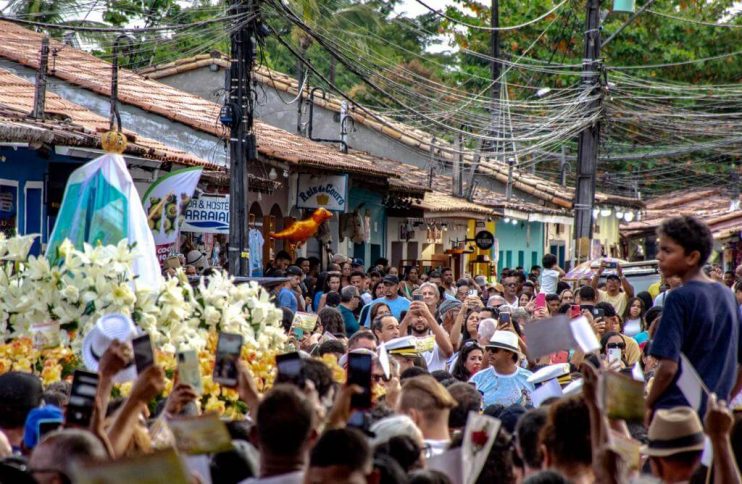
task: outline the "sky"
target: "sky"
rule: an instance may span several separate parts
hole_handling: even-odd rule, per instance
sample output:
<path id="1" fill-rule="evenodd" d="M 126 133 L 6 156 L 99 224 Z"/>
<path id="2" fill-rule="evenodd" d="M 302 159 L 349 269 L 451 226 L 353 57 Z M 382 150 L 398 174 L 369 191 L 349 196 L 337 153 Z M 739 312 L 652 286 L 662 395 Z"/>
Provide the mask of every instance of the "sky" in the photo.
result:
<path id="1" fill-rule="evenodd" d="M 414 17 L 429 12 L 429 10 L 415 0 L 404 0 L 395 8 L 394 12 L 398 14 L 404 14 L 407 16 Z M 441 8 L 449 4 L 453 3 L 446 0 L 428 0 L 424 2 L 430 6 L 437 9 Z"/>
<path id="2" fill-rule="evenodd" d="M 399 14 L 410 17 L 415 17 L 430 12 L 430 10 L 415 0 L 402 0 L 394 10 L 394 14 Z M 445 36 L 440 36 L 441 43 L 429 46 L 426 50 L 431 53 L 437 53 L 454 50 L 456 50 L 449 45 L 449 39 Z M 449 0 L 424 0 L 425 3 L 433 8 L 440 9 L 455 3 Z"/>

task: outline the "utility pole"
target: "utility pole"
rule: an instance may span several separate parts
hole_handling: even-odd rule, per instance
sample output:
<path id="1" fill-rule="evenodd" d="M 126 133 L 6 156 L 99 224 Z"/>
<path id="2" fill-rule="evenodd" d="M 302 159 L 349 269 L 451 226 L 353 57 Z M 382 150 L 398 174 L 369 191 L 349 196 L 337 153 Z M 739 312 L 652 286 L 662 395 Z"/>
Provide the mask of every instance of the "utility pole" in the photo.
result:
<path id="1" fill-rule="evenodd" d="M 500 97 L 500 84 L 499 80 L 500 76 L 500 64 L 499 59 L 500 55 L 499 40 L 499 0 L 492 0 L 491 5 L 491 20 L 490 25 L 491 29 L 491 51 L 492 55 L 491 70 L 491 75 L 493 83 L 491 92 L 493 121 L 494 122 L 495 107 Z"/>
<path id="2" fill-rule="evenodd" d="M 500 78 L 501 74 L 499 58 L 500 57 L 499 34 L 499 0 L 491 0 L 490 37 L 490 42 L 491 46 L 490 50 L 492 58 L 491 65 L 491 77 L 492 81 L 491 92 L 491 106 L 490 110 L 491 120 L 491 128 L 489 131 L 490 136 L 496 137 L 500 131 L 497 126 L 500 120 L 498 105 L 500 98 L 501 87 Z M 486 156 L 486 152 L 489 150 L 496 159 L 498 142 L 491 139 L 491 141 L 481 141 L 470 172 L 467 194 L 467 198 L 471 200 L 475 185 L 476 172 L 481 161 L 482 156 Z"/>
<path id="3" fill-rule="evenodd" d="M 575 216 L 574 231 L 576 244 L 580 244 L 580 240 L 591 240 L 593 233 L 593 224 L 592 213 L 595 191 L 595 181 L 600 130 L 600 122 L 596 121 L 581 132 L 578 141 L 577 174 L 574 209 Z M 600 73 L 598 67 L 601 43 L 600 36 L 600 0 L 587 0 L 586 25 L 582 84 L 595 94 L 600 88 Z M 586 108 L 592 112 L 597 111 L 601 105 L 601 99 L 599 98 L 586 104 Z M 589 245 L 587 254 L 578 252 L 578 256 L 587 256 L 589 252 Z"/>
<path id="4" fill-rule="evenodd" d="M 452 194 L 455 198 L 461 195 L 460 189 L 461 185 L 461 171 L 463 152 L 463 139 L 462 134 L 459 133 L 456 137 L 454 146 L 456 151 L 454 156 L 452 168 Z"/>
<path id="5" fill-rule="evenodd" d="M 40 119 L 44 118 L 45 106 L 45 99 L 47 80 L 48 61 L 50 49 L 49 48 L 49 35 L 44 35 L 41 44 L 39 66 L 36 75 L 33 110 L 31 114 L 33 118 Z"/>
<path id="6" fill-rule="evenodd" d="M 252 70 L 254 64 L 256 40 L 255 19 L 258 0 L 233 0 L 230 8 L 232 15 L 240 15 L 236 21 L 245 23 L 231 35 L 231 56 L 229 96 L 220 116 L 223 124 L 230 128 L 230 217 L 228 258 L 230 274 L 237 276 L 248 276 L 248 253 L 247 211 L 248 201 L 247 193 L 248 168 L 257 158 L 256 140 L 253 123 L 254 117 L 254 107 L 251 89 Z M 246 23 L 243 14 L 248 14 L 249 19 Z"/>

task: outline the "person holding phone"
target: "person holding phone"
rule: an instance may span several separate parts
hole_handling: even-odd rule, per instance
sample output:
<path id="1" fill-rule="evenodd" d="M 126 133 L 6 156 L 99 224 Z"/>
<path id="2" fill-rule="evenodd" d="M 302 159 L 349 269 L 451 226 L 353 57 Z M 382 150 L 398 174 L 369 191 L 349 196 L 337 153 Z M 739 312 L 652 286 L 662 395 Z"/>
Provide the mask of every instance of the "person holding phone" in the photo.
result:
<path id="1" fill-rule="evenodd" d="M 405 335 L 410 328 L 411 334 L 420 340 L 427 340 L 422 343 L 425 344 L 432 339 L 431 349 L 420 353 L 425 359 L 429 371 L 444 370 L 448 359 L 453 353 L 454 349 L 449 335 L 433 316 L 424 301 L 413 301 L 410 305 L 407 313 L 402 321 L 400 328 L 400 334 Z"/>
<path id="2" fill-rule="evenodd" d="M 634 289 L 625 276 L 624 276 L 622 267 L 620 263 L 614 261 L 610 264 L 615 264 L 615 273 L 607 274 L 605 290 L 598 289 L 600 278 L 610 263 L 604 259 L 600 262 L 600 266 L 593 276 L 590 286 L 596 291 L 598 298 L 598 302 L 607 302 L 611 304 L 619 314 L 623 314 L 628 306 L 628 302 L 634 295 Z"/>
<path id="3" fill-rule="evenodd" d="M 464 342 L 471 340 L 476 340 L 477 336 L 477 331 L 480 319 L 479 314 L 482 304 L 481 300 L 476 296 L 467 296 L 464 300 L 460 310 L 458 312 L 452 328 L 449 333 L 452 344 L 455 350 Z"/>
<path id="4" fill-rule="evenodd" d="M 626 368 L 630 366 L 626 360 L 626 340 L 623 335 L 617 332 L 606 332 L 601 339 L 601 354 L 603 358 L 607 363 L 609 368 L 617 371 Z"/>
<path id="5" fill-rule="evenodd" d="M 594 319 L 594 323 L 598 338 L 602 338 L 604 334 L 612 332 L 620 333 L 624 337 L 626 348 L 625 346 L 624 356 L 628 366 L 633 366 L 641 357 L 641 350 L 637 342 L 623 333 L 623 326 L 622 321 L 611 304 L 604 302 L 598 302 L 591 311 Z"/>

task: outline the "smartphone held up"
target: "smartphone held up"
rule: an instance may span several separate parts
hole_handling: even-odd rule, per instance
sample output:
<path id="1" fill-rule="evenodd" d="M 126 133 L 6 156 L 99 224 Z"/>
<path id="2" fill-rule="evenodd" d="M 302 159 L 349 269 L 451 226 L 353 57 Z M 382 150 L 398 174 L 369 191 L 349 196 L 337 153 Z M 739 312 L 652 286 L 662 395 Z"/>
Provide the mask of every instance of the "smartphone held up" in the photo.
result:
<path id="1" fill-rule="evenodd" d="M 177 357 L 177 362 L 178 376 L 180 383 L 189 384 L 199 395 L 203 393 L 203 386 L 200 371 L 200 364 L 196 350 L 186 350 L 178 352 Z"/>
<path id="2" fill-rule="evenodd" d="M 223 386 L 230 387 L 236 387 L 238 378 L 238 363 L 243 343 L 243 337 L 239 334 L 219 332 L 213 377 L 213 380 Z"/>
<path id="3" fill-rule="evenodd" d="M 67 406 L 65 419 L 67 424 L 82 427 L 89 427 L 92 415 L 95 404 L 95 398 L 98 390 L 99 378 L 98 374 L 92 372 L 80 370 L 75 370 L 71 387 L 69 400 Z"/>
<path id="4" fill-rule="evenodd" d="M 132 345 L 136 370 L 138 375 L 155 363 L 154 353 L 150 336 L 149 334 L 144 334 L 132 340 Z"/>
<path id="5" fill-rule="evenodd" d="M 349 353 L 348 356 L 347 379 L 347 383 L 358 385 L 363 390 L 362 393 L 353 395 L 351 399 L 351 408 L 359 410 L 371 409 L 371 399 L 372 395 L 371 388 L 373 359 L 371 355 L 367 354 Z"/>

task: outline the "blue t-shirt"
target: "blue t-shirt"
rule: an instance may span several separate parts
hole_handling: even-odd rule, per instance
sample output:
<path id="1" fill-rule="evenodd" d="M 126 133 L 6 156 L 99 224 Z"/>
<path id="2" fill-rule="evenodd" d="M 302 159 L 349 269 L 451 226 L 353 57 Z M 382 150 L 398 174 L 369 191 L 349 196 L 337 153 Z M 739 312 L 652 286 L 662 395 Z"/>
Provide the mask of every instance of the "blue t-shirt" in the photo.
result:
<path id="1" fill-rule="evenodd" d="M 321 299 L 324 292 L 322 291 L 317 291 L 313 299 L 313 306 L 312 308 L 314 312 L 318 312 L 319 304 Z"/>
<path id="2" fill-rule="evenodd" d="M 478 372 L 471 377 L 469 381 L 474 383 L 479 391 L 483 393 L 483 403 L 484 407 L 494 404 L 500 404 L 506 406 L 517 404 L 527 407 L 532 406 L 531 394 L 535 389 L 534 385 L 526 380 L 533 374 L 528 370 L 518 367 L 516 372 L 509 375 L 501 375 L 496 372 L 493 367 L 489 367 Z"/>
<path id="3" fill-rule="evenodd" d="M 736 378 L 737 364 L 742 362 L 739 351 L 741 347 L 738 310 L 734 295 L 726 286 L 715 282 L 709 283 L 691 281 L 669 292 L 666 299 L 662 316 L 655 337 L 652 342 L 649 353 L 654 357 L 679 362 L 680 353 L 685 354 L 711 392 L 715 392 L 719 399 L 728 400 Z M 689 405 L 676 383 L 681 372 L 679 370 L 672 383 L 656 403 L 655 408 L 669 408 Z M 699 412 L 702 417 L 705 413 L 705 397 Z"/>
<path id="4" fill-rule="evenodd" d="M 339 309 L 343 317 L 346 335 L 349 337 L 356 332 L 359 328 L 359 324 L 353 312 L 341 304 L 336 308 Z"/>
<path id="5" fill-rule="evenodd" d="M 408 311 L 410 306 L 410 301 L 402 296 L 398 296 L 393 300 L 389 299 L 386 297 L 378 298 L 373 300 L 367 305 L 364 308 L 368 307 L 364 321 L 364 326 L 369 327 L 371 322 L 370 320 L 371 308 L 376 304 L 381 302 L 389 306 L 393 316 L 398 320 L 401 321 L 401 313 L 404 311 Z"/>
<path id="6" fill-rule="evenodd" d="M 289 289 L 285 287 L 279 291 L 277 299 L 277 306 L 280 308 L 285 307 L 289 309 L 295 313 L 298 309 L 298 303 L 295 296 L 294 292 Z"/>

